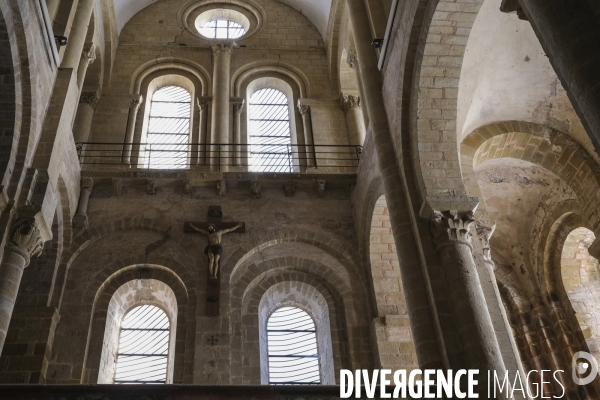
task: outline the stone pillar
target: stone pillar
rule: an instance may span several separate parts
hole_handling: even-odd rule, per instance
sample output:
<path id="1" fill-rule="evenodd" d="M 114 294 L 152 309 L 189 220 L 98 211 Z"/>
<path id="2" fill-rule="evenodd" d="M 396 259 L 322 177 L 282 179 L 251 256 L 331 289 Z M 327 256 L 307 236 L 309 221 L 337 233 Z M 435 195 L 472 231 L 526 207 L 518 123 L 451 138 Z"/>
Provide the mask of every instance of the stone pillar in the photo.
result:
<path id="1" fill-rule="evenodd" d="M 311 112 L 310 106 L 301 102 L 301 98 L 298 101 L 298 108 L 301 115 L 303 124 L 305 145 L 304 152 L 304 156 L 306 163 L 307 168 L 316 168 L 317 163 L 314 145 L 314 141 L 312 125 Z"/>
<path id="2" fill-rule="evenodd" d="M 74 142 L 76 143 L 88 142 L 94 112 L 98 104 L 99 98 L 97 92 L 83 92 L 80 97 L 79 104 L 73 128 Z"/>
<path id="3" fill-rule="evenodd" d="M 441 211 L 434 211 L 432 219 L 432 232 L 435 244 L 440 254 L 444 273 L 444 277 L 450 290 L 452 312 L 464 347 L 464 357 L 465 365 L 460 367 L 470 369 L 479 369 L 481 376 L 487 376 L 487 371 L 495 371 L 500 376 L 505 376 L 505 368 L 500 349 L 489 313 L 472 252 L 470 226 L 474 221 L 472 212 Z M 487 383 L 485 379 L 480 380 L 479 393 L 487 393 Z"/>
<path id="4" fill-rule="evenodd" d="M 89 200 L 93 187 L 94 182 L 92 178 L 83 178 L 81 181 L 80 195 L 77 212 L 73 218 L 73 227 L 84 228 L 86 231 L 89 227 L 88 220 L 87 211 Z"/>
<path id="5" fill-rule="evenodd" d="M 360 103 L 360 97 L 353 95 L 342 95 L 342 105 L 346 118 L 346 123 L 350 145 L 357 145 L 362 146 L 366 135 L 366 131 Z"/>
<path id="6" fill-rule="evenodd" d="M 60 4 L 60 0 L 47 0 L 46 3 L 47 8 L 49 17 L 52 22 L 53 22 L 56 16 L 57 11 Z"/>
<path id="7" fill-rule="evenodd" d="M 132 144 L 134 137 L 137 116 L 140 106 L 143 102 L 143 96 L 139 95 L 131 99 L 129 106 L 129 113 L 127 126 L 126 131 L 124 151 L 122 162 L 124 164 L 130 164 L 131 162 Z"/>
<path id="8" fill-rule="evenodd" d="M 4 249 L 4 253 L 0 267 L 0 354 L 4 345 L 18 291 L 24 268 L 28 266 L 32 256 L 36 256 L 40 254 L 46 240 L 50 239 L 51 233 L 41 231 L 39 220 L 43 218 L 40 211 L 33 216 L 26 216 L 18 219 L 13 225 L 10 238 Z"/>
<path id="9" fill-rule="evenodd" d="M 84 46 L 93 9 L 94 0 L 79 0 L 70 32 L 68 38 L 68 42 L 61 65 L 61 67 L 68 68 L 72 68 L 76 72 L 81 59 L 81 55 L 84 49 Z"/>
<path id="10" fill-rule="evenodd" d="M 400 267 L 413 339 L 420 369 L 443 369 L 448 366 L 443 345 L 442 334 L 424 257 L 420 251 L 421 243 L 414 210 L 408 193 L 406 177 L 397 156 L 388 123 L 382 91 L 383 83 L 377 64 L 376 54 L 370 43 L 372 37 L 366 7 L 363 0 L 347 0 L 350 21 L 354 34 L 357 53 L 357 59 L 363 90 L 361 98 L 368 112 L 374 144 L 389 211 Z"/>
<path id="11" fill-rule="evenodd" d="M 600 153 L 600 91 L 597 84 L 600 73 L 600 22 L 597 10 L 592 5 L 598 2 L 592 0 L 582 1 L 546 0 L 519 0 L 519 4 L 523 9 L 552 65 L 568 94 L 570 99 L 590 137 L 596 151 Z"/>
<path id="12" fill-rule="evenodd" d="M 214 41 L 212 45 L 214 65 L 213 74 L 213 90 L 212 115 L 211 144 L 218 144 L 212 146 L 213 154 L 213 161 L 210 165 L 218 165 L 219 170 L 224 171 L 228 162 L 229 126 L 230 104 L 230 96 L 229 92 L 230 84 L 230 71 L 231 57 L 233 46 L 233 41 Z"/>
<path id="13" fill-rule="evenodd" d="M 96 58 L 95 47 L 92 43 L 84 47 L 78 69 L 77 70 L 77 81 L 78 87 L 81 92 L 85 78 L 89 65 L 93 63 Z"/>
<path id="14" fill-rule="evenodd" d="M 207 103 L 199 100 L 197 102 L 199 122 L 199 129 L 198 152 L 198 161 L 197 165 L 205 165 L 207 158 L 207 152 L 209 149 L 206 134 L 207 107 Z"/>
<path id="15" fill-rule="evenodd" d="M 358 58 L 355 46 L 350 45 L 347 56 L 347 63 L 355 72 L 356 77 L 358 85 L 360 98 L 364 98 L 364 89 L 358 61 Z M 369 121 L 368 112 L 361 108 L 362 113 L 361 118 L 362 116 L 363 122 L 365 127 L 368 127 Z"/>
<path id="16" fill-rule="evenodd" d="M 241 140 L 241 118 L 242 112 L 244 108 L 245 102 L 243 99 L 241 103 L 234 103 L 234 139 L 234 166 L 241 166 L 242 147 Z"/>

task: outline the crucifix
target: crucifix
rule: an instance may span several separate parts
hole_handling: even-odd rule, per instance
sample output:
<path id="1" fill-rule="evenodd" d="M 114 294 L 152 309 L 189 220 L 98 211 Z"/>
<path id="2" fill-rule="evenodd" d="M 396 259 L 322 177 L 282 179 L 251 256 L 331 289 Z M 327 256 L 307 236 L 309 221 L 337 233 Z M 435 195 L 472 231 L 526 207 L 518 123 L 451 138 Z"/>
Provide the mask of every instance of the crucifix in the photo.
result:
<path id="1" fill-rule="evenodd" d="M 220 276 L 220 260 L 222 252 L 222 236 L 235 231 L 237 233 L 245 233 L 245 224 L 234 222 L 222 222 L 223 213 L 220 206 L 209 206 L 206 222 L 186 222 L 184 225 L 184 232 L 191 233 L 200 233 L 208 237 L 208 244 L 204 250 L 209 259 L 209 267 L 207 270 L 207 316 L 219 316 Z"/>

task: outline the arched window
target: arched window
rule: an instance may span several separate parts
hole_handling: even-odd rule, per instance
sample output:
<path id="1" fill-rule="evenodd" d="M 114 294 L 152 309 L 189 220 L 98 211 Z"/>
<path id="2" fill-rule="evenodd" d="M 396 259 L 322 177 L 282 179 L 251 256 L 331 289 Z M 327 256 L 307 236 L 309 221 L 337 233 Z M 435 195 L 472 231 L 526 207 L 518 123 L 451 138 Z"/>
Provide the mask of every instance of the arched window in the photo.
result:
<path id="1" fill-rule="evenodd" d="M 154 383 L 152 384 L 167 383 L 167 367 L 169 355 L 170 323 L 166 313 L 156 306 L 144 305 L 132 309 L 123 319 L 120 332 L 114 383 L 118 384 L 131 383 L 145 384 Z"/>
<path id="2" fill-rule="evenodd" d="M 290 120 L 288 98 L 284 93 L 275 89 L 265 88 L 256 91 L 251 95 L 249 105 L 250 170 L 260 172 L 292 172 L 292 154 L 290 128 Z"/>
<path id="3" fill-rule="evenodd" d="M 187 90 L 177 86 L 166 86 L 154 92 L 151 102 L 145 152 L 145 165 L 152 169 L 178 169 L 187 167 L 188 157 L 187 153 L 190 133 L 191 96 Z"/>
<path id="4" fill-rule="evenodd" d="M 312 318 L 303 310 L 293 307 L 283 307 L 276 310 L 270 317 L 267 324 L 268 344 L 269 384 L 278 385 L 320 384 L 320 373 L 315 324 Z"/>

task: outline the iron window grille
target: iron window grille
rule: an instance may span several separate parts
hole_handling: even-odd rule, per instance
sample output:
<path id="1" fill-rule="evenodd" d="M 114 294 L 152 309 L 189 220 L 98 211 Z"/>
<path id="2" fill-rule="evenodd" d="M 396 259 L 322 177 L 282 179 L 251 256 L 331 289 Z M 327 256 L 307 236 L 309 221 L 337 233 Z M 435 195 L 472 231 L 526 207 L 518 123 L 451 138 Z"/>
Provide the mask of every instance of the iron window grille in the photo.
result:
<path id="1" fill-rule="evenodd" d="M 146 152 L 144 156 L 144 163 L 148 168 L 163 169 L 179 169 L 188 167 L 187 157 L 190 128 L 191 104 L 191 95 L 187 90 L 176 86 L 169 86 L 157 90 L 152 97 L 147 137 Z"/>
<path id="2" fill-rule="evenodd" d="M 269 319 L 267 325 L 269 372 L 269 385 L 303 385 L 320 384 L 320 371 L 314 320 L 301 309 L 293 307 L 282 307 L 275 311 Z"/>
<path id="3" fill-rule="evenodd" d="M 114 383 L 119 384 L 166 384 L 170 333 L 170 322 L 164 311 L 157 307 L 148 305 L 135 307 L 124 317 L 120 333 L 115 376 Z"/>
<path id="4" fill-rule="evenodd" d="M 249 107 L 250 170 L 258 172 L 292 172 L 292 155 L 294 151 L 291 145 L 289 109 L 288 100 L 284 93 L 274 89 L 265 88 L 254 92 L 250 98 Z"/>
<path id="5" fill-rule="evenodd" d="M 235 39 L 240 37 L 246 33 L 245 28 L 240 24 L 230 20 L 224 19 L 215 19 L 204 22 L 199 28 L 199 31 L 203 36 L 214 39 Z"/>

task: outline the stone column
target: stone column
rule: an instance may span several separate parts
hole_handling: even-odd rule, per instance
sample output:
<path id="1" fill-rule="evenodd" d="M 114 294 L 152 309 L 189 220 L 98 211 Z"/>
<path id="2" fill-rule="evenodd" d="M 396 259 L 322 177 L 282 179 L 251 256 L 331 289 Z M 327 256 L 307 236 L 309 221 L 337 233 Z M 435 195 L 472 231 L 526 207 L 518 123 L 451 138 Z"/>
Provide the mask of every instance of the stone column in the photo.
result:
<path id="1" fill-rule="evenodd" d="M 230 104 L 230 96 L 229 92 L 230 84 L 230 71 L 231 57 L 233 46 L 233 41 L 214 41 L 212 44 L 214 68 L 213 71 L 213 90 L 212 115 L 211 144 L 215 144 L 212 149 L 213 161 L 210 165 L 217 165 L 219 170 L 224 171 L 228 162 L 229 126 Z M 218 144 L 220 146 L 220 156 Z"/>
<path id="2" fill-rule="evenodd" d="M 242 152 L 241 137 L 241 118 L 242 112 L 244 108 L 245 102 L 243 99 L 241 103 L 234 103 L 233 107 L 234 109 L 234 154 L 235 166 L 242 166 L 241 159 Z"/>
<path id="3" fill-rule="evenodd" d="M 298 101 L 298 108 L 300 113 L 302 117 L 303 126 L 304 130 L 304 139 L 305 143 L 304 150 L 304 156 L 306 163 L 307 168 L 316 168 L 316 157 L 314 145 L 314 141 L 312 125 L 311 112 L 310 106 L 301 102 L 301 98 Z"/>
<path id="4" fill-rule="evenodd" d="M 366 131 L 364 123 L 364 119 L 362 113 L 362 109 L 360 105 L 360 97 L 355 95 L 342 95 L 342 105 L 346 118 L 346 123 L 350 145 L 357 145 L 362 146 L 364 142 Z"/>
<path id="5" fill-rule="evenodd" d="M 122 161 L 123 164 L 130 164 L 131 162 L 132 144 L 134 137 L 137 116 L 140 106 L 143 102 L 143 96 L 139 95 L 131 99 L 129 106 L 129 113 L 127 126 L 126 131 L 124 150 Z"/>
<path id="6" fill-rule="evenodd" d="M 382 91 L 383 83 L 377 64 L 376 54 L 370 43 L 372 37 L 366 7 L 363 0 L 346 0 L 350 21 L 354 34 L 357 53 L 357 61 L 363 89 L 361 98 L 368 112 L 379 167 L 389 211 L 400 267 L 413 339 L 420 368 L 443 369 L 449 367 L 443 346 L 442 334 L 424 257 L 421 252 L 420 234 L 418 230 L 416 218 L 408 192 L 406 177 L 397 156 L 388 123 Z"/>
<path id="7" fill-rule="evenodd" d="M 199 123 L 199 129 L 198 152 L 198 161 L 197 165 L 205 165 L 207 158 L 207 152 L 209 149 L 206 134 L 207 103 L 199 100 L 197 102 L 198 109 Z"/>
<path id="8" fill-rule="evenodd" d="M 489 313 L 472 252 L 470 226 L 474 221 L 473 212 L 441 211 L 434 211 L 432 219 L 432 232 L 435 244 L 441 257 L 445 280 L 450 290 L 452 313 L 456 322 L 457 328 L 461 336 L 465 354 L 463 368 L 472 369 L 479 369 L 481 376 L 487 376 L 487 371 L 495 371 L 500 376 L 505 376 L 505 368 L 500 349 Z M 487 383 L 485 379 L 480 380 L 479 393 L 487 393 Z"/>
<path id="9" fill-rule="evenodd" d="M 41 231 L 39 220 L 43 218 L 39 211 L 35 216 L 20 218 L 13 224 L 10 237 L 4 249 L 4 253 L 0 267 L 0 353 L 4 345 L 18 291 L 24 268 L 28 266 L 32 256 L 36 256 L 40 254 L 43 248 L 45 241 L 50 239 L 51 233 Z"/>
<path id="10" fill-rule="evenodd" d="M 355 71 L 355 75 L 357 80 L 360 98 L 364 98 L 364 91 L 360 69 L 357 59 L 358 58 L 355 46 L 351 45 L 349 46 L 346 63 Z M 361 109 L 362 113 L 361 112 L 361 117 L 363 121 L 363 126 L 368 128 L 369 121 L 368 114 L 365 110 Z"/>
<path id="11" fill-rule="evenodd" d="M 83 50 L 93 9 L 94 0 L 79 0 L 70 32 L 68 38 L 68 42 L 61 65 L 61 67 L 68 68 L 72 68 L 76 72 L 81 59 L 81 55 Z"/>
<path id="12" fill-rule="evenodd" d="M 88 142 L 94 112 L 98 104 L 99 98 L 97 92 L 83 92 L 80 97 L 79 104 L 73 128 L 74 139 L 75 143 Z"/>
<path id="13" fill-rule="evenodd" d="M 591 6 L 598 1 L 530 0 L 519 0 L 519 4 L 523 9 L 552 65 L 568 94 L 570 99 L 590 137 L 596 151 L 600 153 L 600 91 L 597 84 L 600 73 L 600 26 L 597 6 Z"/>
<path id="14" fill-rule="evenodd" d="M 78 69 L 77 70 L 77 81 L 78 87 L 81 92 L 85 78 L 89 65 L 93 63 L 96 58 L 95 47 L 92 43 L 84 47 Z"/>
<path id="15" fill-rule="evenodd" d="M 73 227 L 77 227 L 84 228 L 86 231 L 89 227 L 88 220 L 87 211 L 89 200 L 93 187 L 94 182 L 92 178 L 83 178 L 81 181 L 80 195 L 77 212 L 73 218 Z"/>
<path id="16" fill-rule="evenodd" d="M 60 0 L 47 0 L 46 3 L 47 8 L 49 17 L 52 22 L 53 22 L 56 16 L 57 11 L 60 4 Z"/>

